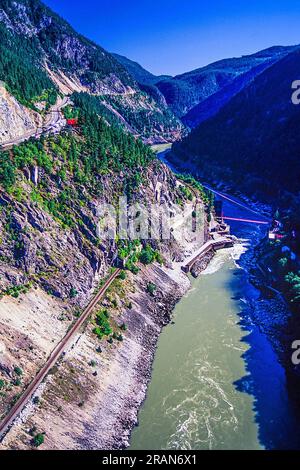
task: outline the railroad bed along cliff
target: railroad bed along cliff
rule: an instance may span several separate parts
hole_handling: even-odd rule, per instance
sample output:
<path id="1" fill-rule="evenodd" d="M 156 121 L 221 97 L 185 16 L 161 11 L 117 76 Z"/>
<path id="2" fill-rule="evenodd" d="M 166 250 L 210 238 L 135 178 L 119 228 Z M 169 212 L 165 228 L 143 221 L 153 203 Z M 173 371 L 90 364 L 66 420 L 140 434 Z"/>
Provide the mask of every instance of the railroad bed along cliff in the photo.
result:
<path id="1" fill-rule="evenodd" d="M 1 155 L 2 168 L 6 168 L 6 177 L 0 190 L 1 219 L 0 274 L 0 313 L 1 335 L 0 344 L 1 416 L 5 414 L 37 372 L 91 297 L 100 280 L 105 276 L 118 249 L 115 242 L 98 240 L 96 235 L 97 209 L 102 202 L 117 203 L 117 195 L 127 194 L 130 202 L 167 204 L 171 209 L 175 203 L 188 201 L 187 194 L 168 168 L 156 160 L 148 149 L 128 135 L 121 137 L 133 150 L 127 155 L 120 146 L 114 156 L 114 166 L 100 171 L 95 156 L 90 160 L 82 136 L 62 134 L 24 144 Z M 152 253 L 161 251 L 165 263 L 170 267 L 174 259 L 176 271 L 169 270 L 168 277 L 158 265 L 145 269 L 136 277 L 129 273 L 123 285 L 119 279 L 117 292 L 109 292 L 102 308 L 107 311 L 109 327 L 105 322 L 101 308 L 95 312 L 86 331 L 58 368 L 54 368 L 47 381 L 38 391 L 38 397 L 28 407 L 34 413 L 24 414 L 24 424 L 12 428 L 2 445 L 7 448 L 30 448 L 35 427 L 46 433 L 44 448 L 88 448 L 94 445 L 87 437 L 89 428 L 94 426 L 93 437 L 99 445 L 117 447 L 125 445 L 145 393 L 157 337 L 161 328 L 168 320 L 173 304 L 183 292 L 179 261 L 191 253 L 193 246 L 190 239 L 179 242 L 172 238 L 164 242 L 152 242 Z M 113 436 L 107 431 L 102 442 L 94 424 L 102 405 L 107 407 L 107 429 L 117 429 Z M 99 323 L 104 322 L 108 329 L 108 335 L 99 342 Z M 202 243 L 206 234 L 203 226 L 198 243 Z M 112 396 L 116 396 L 113 409 L 108 408 Z M 138 152 L 139 157 L 132 162 L 133 152 Z M 64 426 L 68 415 L 71 426 Z M 108 145 L 108 160 L 113 156 Z M 102 396 L 94 394 L 98 386 Z M 69 431 L 76 428 L 79 432 L 73 434 Z M 143 176 L 137 179 L 137 174 L 142 172 Z M 41 411 L 44 403 L 45 413 Z"/>
<path id="2" fill-rule="evenodd" d="M 125 281 L 117 280 L 97 310 L 109 312 L 109 321 L 114 331 L 118 331 L 119 338 L 110 343 L 104 338 L 101 342 L 93 332 L 94 328 L 95 314 L 84 332 L 76 338 L 75 347 L 68 350 L 64 358 L 52 371 L 45 384 L 41 386 L 37 394 L 39 399 L 30 404 L 4 439 L 2 447 L 6 449 L 27 449 L 32 447 L 32 431 L 46 434 L 43 449 L 117 449 L 128 445 L 128 441 L 132 428 L 136 422 L 138 409 L 145 397 L 146 388 L 151 376 L 151 366 L 158 336 L 162 327 L 169 321 L 172 309 L 188 285 L 183 281 L 180 285 L 172 280 L 159 265 L 144 268 L 137 276 L 130 274 Z M 152 295 L 147 291 L 147 285 L 151 282 L 157 286 L 156 294 Z"/>

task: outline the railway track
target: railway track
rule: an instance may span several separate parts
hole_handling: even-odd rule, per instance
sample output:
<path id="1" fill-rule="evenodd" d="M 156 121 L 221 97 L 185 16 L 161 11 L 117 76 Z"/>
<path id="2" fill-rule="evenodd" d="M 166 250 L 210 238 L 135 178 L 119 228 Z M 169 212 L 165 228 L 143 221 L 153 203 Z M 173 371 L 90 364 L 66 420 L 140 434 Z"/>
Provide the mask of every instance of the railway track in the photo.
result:
<path id="1" fill-rule="evenodd" d="M 120 269 L 116 269 L 107 280 L 90 302 L 80 317 L 71 327 L 60 343 L 56 347 L 52 352 L 44 366 L 43 366 L 29 385 L 23 394 L 11 409 L 0 424 L 0 442 L 2 440 L 14 421 L 24 408 L 48 373 L 63 353 L 66 347 L 70 342 L 74 336 L 89 317 L 93 310 L 117 276 L 118 276 L 121 270 Z"/>

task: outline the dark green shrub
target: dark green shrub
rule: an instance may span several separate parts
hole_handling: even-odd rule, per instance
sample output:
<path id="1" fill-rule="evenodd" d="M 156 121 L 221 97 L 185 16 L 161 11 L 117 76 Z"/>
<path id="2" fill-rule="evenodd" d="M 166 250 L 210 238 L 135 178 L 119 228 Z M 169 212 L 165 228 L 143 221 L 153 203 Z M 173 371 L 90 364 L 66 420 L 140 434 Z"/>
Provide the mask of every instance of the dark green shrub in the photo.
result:
<path id="1" fill-rule="evenodd" d="M 137 275 L 139 272 L 139 268 L 135 265 L 133 263 L 130 269 L 131 272 L 135 275 Z"/>
<path id="2" fill-rule="evenodd" d="M 109 315 L 107 310 L 106 309 L 98 312 L 96 316 L 96 322 L 97 326 L 93 329 L 93 333 L 97 335 L 99 339 L 101 339 L 105 336 L 109 336 L 112 332 L 109 321 Z"/>
<path id="3" fill-rule="evenodd" d="M 150 282 L 147 285 L 147 291 L 150 295 L 154 295 L 155 292 L 157 288 L 155 284 Z"/>
<path id="4" fill-rule="evenodd" d="M 17 376 L 21 377 L 23 374 L 23 372 L 21 368 L 17 366 L 15 367 L 14 368 L 14 372 Z"/>
<path id="5" fill-rule="evenodd" d="M 39 433 L 35 435 L 33 442 L 34 446 L 38 448 L 40 446 L 44 443 L 44 435 L 40 433 Z"/>
<path id="6" fill-rule="evenodd" d="M 141 252 L 140 256 L 140 260 L 144 265 L 148 265 L 152 263 L 154 261 L 155 257 L 155 255 L 154 250 L 149 246 L 151 245 L 147 245 Z"/>
<path id="7" fill-rule="evenodd" d="M 71 299 L 75 298 L 78 294 L 77 290 L 76 289 L 72 287 L 70 290 L 69 296 Z"/>

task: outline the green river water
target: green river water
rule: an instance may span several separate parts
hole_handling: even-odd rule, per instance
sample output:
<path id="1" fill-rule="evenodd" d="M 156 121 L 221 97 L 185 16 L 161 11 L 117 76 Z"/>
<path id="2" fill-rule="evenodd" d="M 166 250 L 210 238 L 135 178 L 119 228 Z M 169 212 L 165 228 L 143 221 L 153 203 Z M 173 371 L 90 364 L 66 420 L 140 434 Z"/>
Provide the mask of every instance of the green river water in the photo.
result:
<path id="1" fill-rule="evenodd" d="M 191 281 L 191 288 L 176 306 L 173 315 L 174 324 L 170 324 L 161 331 L 146 399 L 139 413 L 139 425 L 132 431 L 130 450 L 156 450 L 173 449 L 184 450 L 229 449 L 300 449 L 300 407 L 298 398 L 293 392 L 295 387 L 294 380 L 279 359 L 278 351 L 281 347 L 272 335 L 272 328 L 280 318 L 282 325 L 286 324 L 289 314 L 285 304 L 280 306 L 274 317 L 274 308 L 267 298 L 250 283 L 249 274 L 253 269 L 254 248 L 266 234 L 266 226 L 250 223 L 231 222 L 231 232 L 244 242 L 231 249 L 223 250 L 217 253 L 206 271 Z M 224 214 L 234 218 L 253 218 L 253 213 L 243 205 L 220 195 L 223 200 Z M 168 165 L 163 151 L 159 157 Z"/>
<path id="2" fill-rule="evenodd" d="M 236 389 L 234 383 L 246 375 L 245 362 L 241 356 L 250 347 L 242 340 L 246 333 L 239 324 L 240 320 L 239 313 L 242 307 L 242 300 L 237 301 L 236 296 L 243 288 L 244 280 L 228 249 L 216 255 L 207 271 L 197 279 L 192 281 L 192 288 L 178 304 L 174 312 L 174 324 L 165 328 L 160 337 L 154 364 L 152 378 L 145 403 L 139 414 L 139 426 L 133 431 L 130 449 L 262 449 L 258 439 L 258 429 L 253 410 L 253 397 Z"/>

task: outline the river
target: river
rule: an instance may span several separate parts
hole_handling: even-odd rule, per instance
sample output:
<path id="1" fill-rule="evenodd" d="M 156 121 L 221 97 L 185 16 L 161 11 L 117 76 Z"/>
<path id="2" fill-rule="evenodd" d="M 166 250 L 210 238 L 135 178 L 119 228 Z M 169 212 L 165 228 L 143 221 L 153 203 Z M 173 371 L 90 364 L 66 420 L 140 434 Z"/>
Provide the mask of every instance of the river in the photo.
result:
<path id="1" fill-rule="evenodd" d="M 261 293 L 249 283 L 247 267 L 254 246 L 265 233 L 264 226 L 235 223 L 232 227 L 232 233 L 246 241 L 232 248 L 218 252 L 208 268 L 198 279 L 192 281 L 191 289 L 177 305 L 174 312 L 174 323 L 165 328 L 160 337 L 153 367 L 152 377 L 145 402 L 139 414 L 139 426 L 135 428 L 132 434 L 130 450 L 142 449 L 277 449 L 300 448 L 299 426 L 295 417 L 295 410 L 289 396 L 285 372 L 268 337 L 253 319 L 253 312 L 267 308 L 267 302 L 261 302 Z M 246 214 L 243 209 L 226 202 L 225 209 L 227 214 L 234 217 Z"/>

